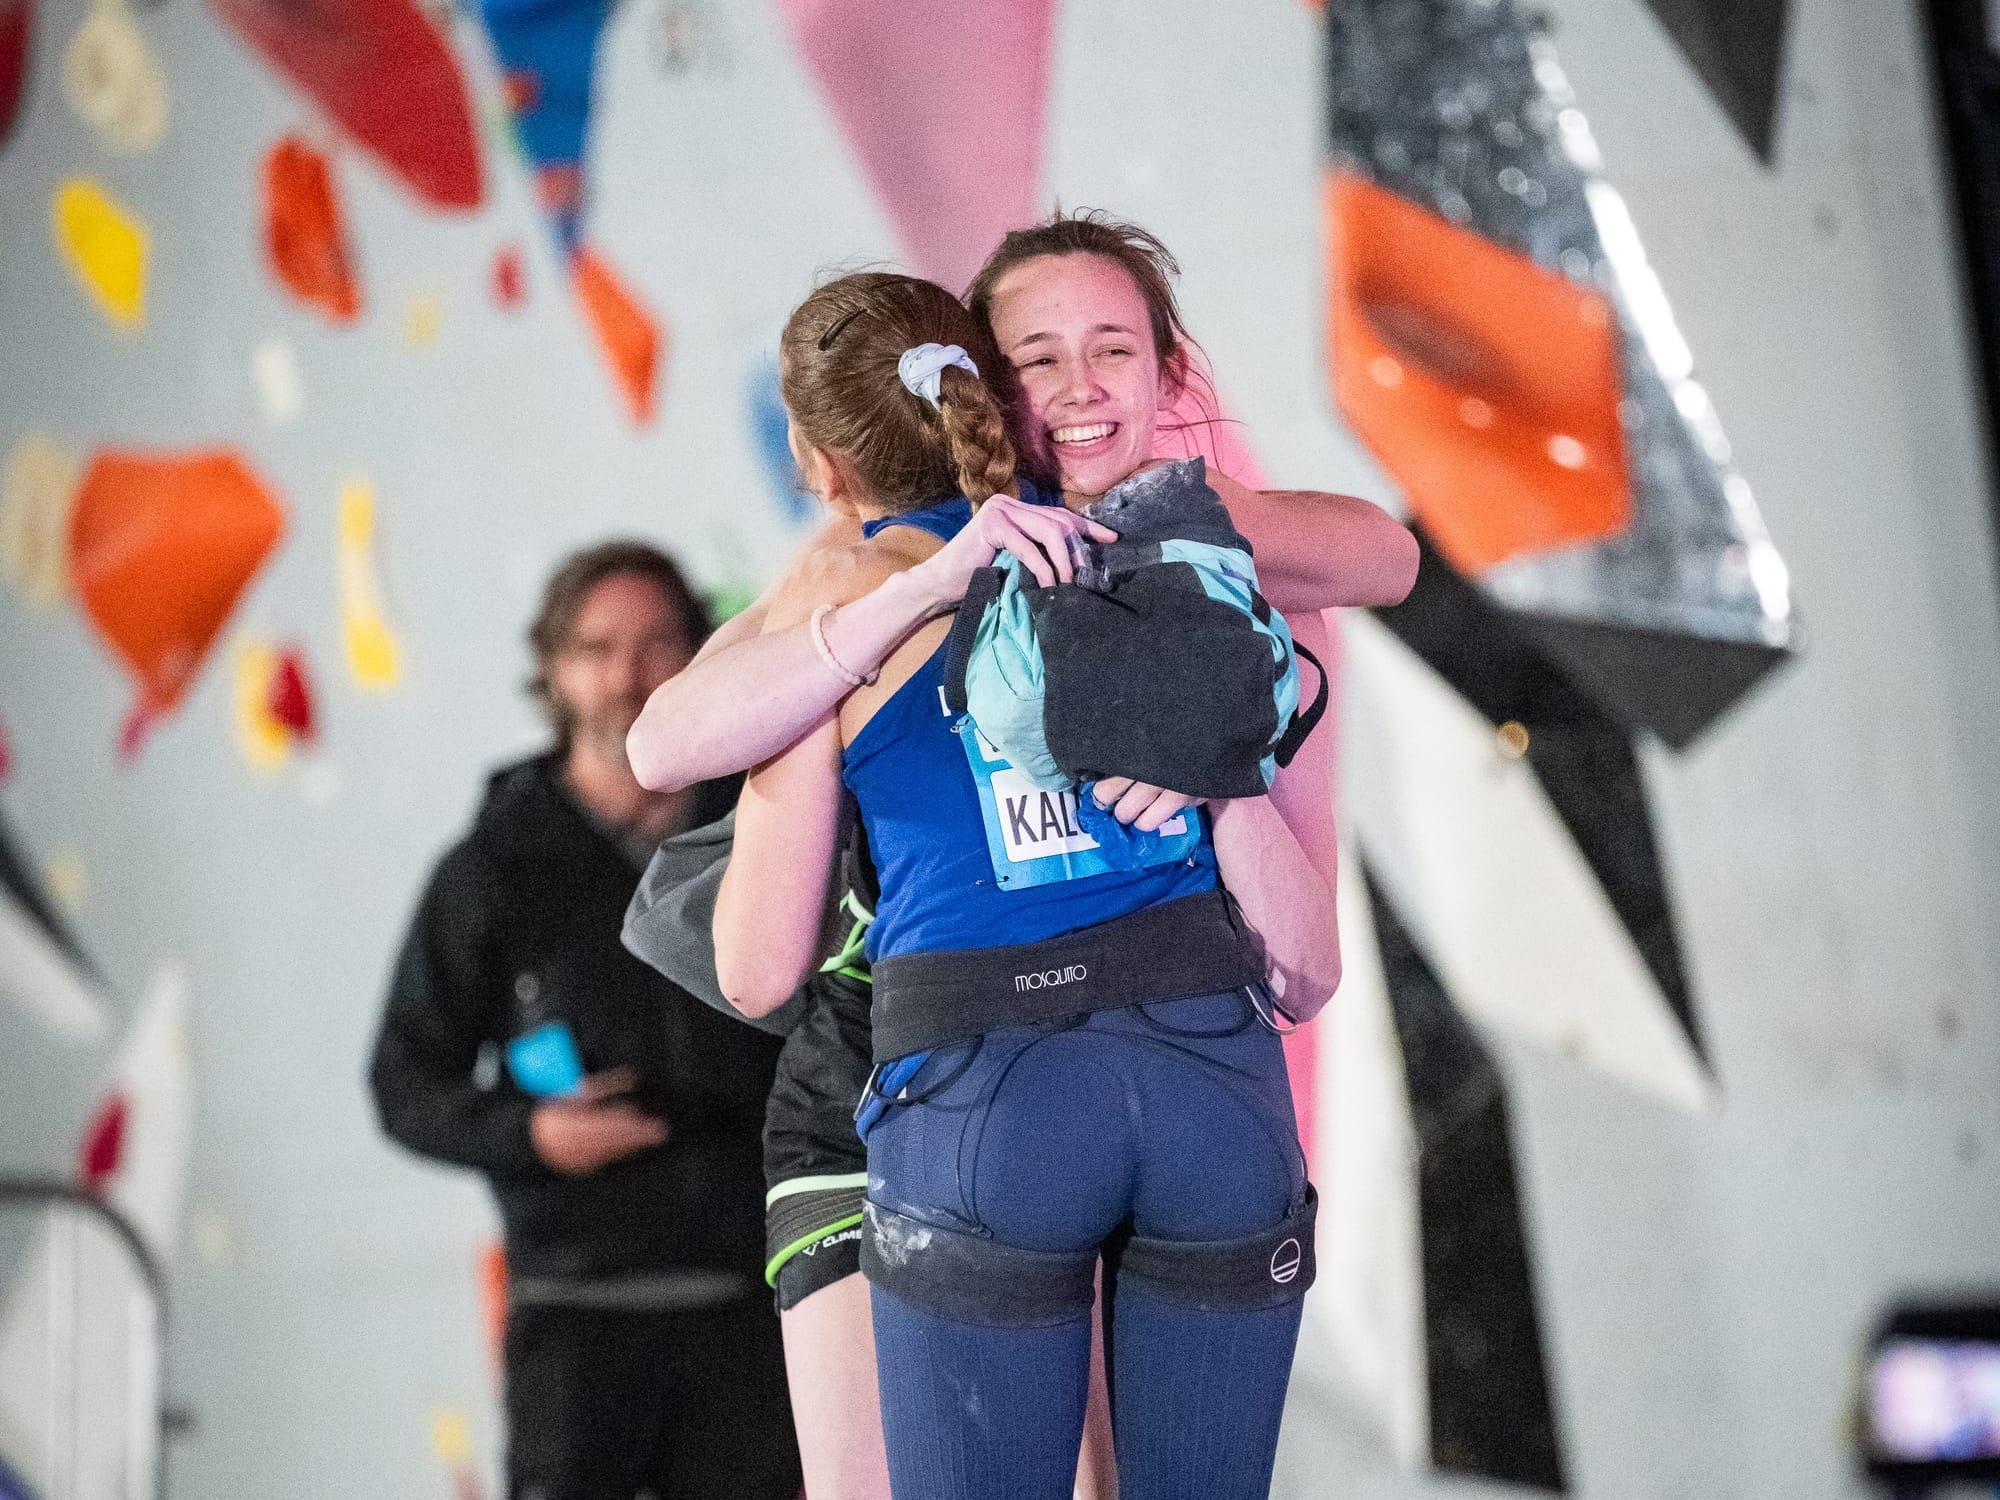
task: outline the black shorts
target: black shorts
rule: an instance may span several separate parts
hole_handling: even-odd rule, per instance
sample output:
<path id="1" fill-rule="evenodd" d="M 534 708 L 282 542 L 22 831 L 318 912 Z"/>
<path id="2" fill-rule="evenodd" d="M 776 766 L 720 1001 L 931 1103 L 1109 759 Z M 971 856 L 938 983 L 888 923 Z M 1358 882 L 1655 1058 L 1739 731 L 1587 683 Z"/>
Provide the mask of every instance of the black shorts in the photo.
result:
<path id="1" fill-rule="evenodd" d="M 871 1070 L 870 985 L 843 975 L 825 973 L 810 980 L 811 1004 L 784 1044 L 767 1106 L 764 1139 L 767 1198 L 766 1281 L 774 1287 L 780 1309 L 859 1270 L 859 1228 L 866 1185 L 866 1148 L 855 1132 L 854 1115 Z"/>

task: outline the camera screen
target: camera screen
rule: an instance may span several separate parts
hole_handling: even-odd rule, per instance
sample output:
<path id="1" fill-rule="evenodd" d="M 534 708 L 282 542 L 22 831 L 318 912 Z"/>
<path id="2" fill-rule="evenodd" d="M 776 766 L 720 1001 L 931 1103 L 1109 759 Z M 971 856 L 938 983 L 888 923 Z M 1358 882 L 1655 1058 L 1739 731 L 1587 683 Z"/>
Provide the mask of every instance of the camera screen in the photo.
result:
<path id="1" fill-rule="evenodd" d="M 2000 1341 L 1889 1335 L 1875 1347 L 1869 1371 L 1868 1438 L 1876 1459 L 1897 1463 L 1955 1463 L 2000 1459 Z"/>

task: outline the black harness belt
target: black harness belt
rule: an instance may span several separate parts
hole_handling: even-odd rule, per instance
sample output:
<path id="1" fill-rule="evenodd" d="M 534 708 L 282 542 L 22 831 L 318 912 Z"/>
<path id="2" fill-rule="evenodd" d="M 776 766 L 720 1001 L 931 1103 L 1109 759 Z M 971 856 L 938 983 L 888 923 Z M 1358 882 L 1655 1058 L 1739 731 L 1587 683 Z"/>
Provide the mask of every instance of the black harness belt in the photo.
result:
<path id="1" fill-rule="evenodd" d="M 870 1201 L 865 1203 L 860 1264 L 869 1281 L 916 1307 L 955 1321 L 996 1326 L 1048 1326 L 1086 1317 L 1093 1303 L 1097 1247 L 1073 1252 L 1037 1251 L 1002 1245 L 987 1235 L 932 1225 Z M 1141 1284 L 1161 1298 L 1204 1311 L 1241 1312 L 1279 1306 L 1300 1299 L 1315 1280 L 1316 1193 L 1308 1183 L 1285 1217 L 1269 1229 L 1228 1241 L 1176 1242 L 1120 1232 L 1103 1248 L 1114 1284 Z"/>
<path id="2" fill-rule="evenodd" d="M 1315 1236 L 1318 1194 L 1308 1182 L 1302 1199 L 1291 1207 L 1286 1218 L 1273 1228 L 1234 1240 L 1199 1242 L 1172 1241 L 1133 1235 L 1118 1252 L 1114 1274 L 1124 1282 L 1142 1282 L 1162 1298 L 1207 1311 L 1239 1311 L 1280 1305 L 1301 1297 L 1316 1279 Z"/>
<path id="3" fill-rule="evenodd" d="M 987 1236 L 933 1226 L 870 1201 L 865 1203 L 861 1263 L 865 1277 L 916 1307 L 956 1321 L 998 1326 L 1049 1326 L 1087 1317 L 1095 1299 L 1096 1247 L 1076 1252 L 1047 1252 L 1004 1246 Z"/>
<path id="4" fill-rule="evenodd" d="M 1105 923 L 1045 941 L 1014 946 L 907 954 L 874 962 L 873 1052 L 880 1063 L 1008 1026 L 1034 1024 L 1139 1003 L 1230 991 L 1263 981 L 1263 966 L 1226 893 L 1218 889 L 1154 906 Z"/>

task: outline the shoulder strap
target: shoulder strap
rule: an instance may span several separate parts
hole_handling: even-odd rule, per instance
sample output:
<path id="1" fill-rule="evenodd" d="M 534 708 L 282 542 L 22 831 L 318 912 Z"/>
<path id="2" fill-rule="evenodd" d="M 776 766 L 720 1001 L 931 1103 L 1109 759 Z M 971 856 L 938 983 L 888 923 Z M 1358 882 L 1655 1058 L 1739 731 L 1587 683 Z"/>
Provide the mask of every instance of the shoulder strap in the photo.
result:
<path id="1" fill-rule="evenodd" d="M 1290 724 L 1273 749 L 1274 762 L 1280 767 L 1288 765 L 1323 716 L 1328 704 L 1329 688 L 1328 676 L 1322 662 L 1308 649 L 1294 640 L 1293 651 L 1311 664 L 1319 675 L 1318 690 L 1311 704 L 1295 713 Z"/>
<path id="2" fill-rule="evenodd" d="M 1311 663 L 1319 677 L 1319 686 L 1313 701 L 1301 710 L 1295 711 L 1291 722 L 1271 752 L 1278 767 L 1287 766 L 1324 715 L 1328 703 L 1329 681 L 1324 666 L 1312 652 L 1294 639 L 1291 643 L 1294 654 Z M 1250 610 L 1253 617 L 1259 624 L 1268 627 L 1274 613 L 1261 591 L 1251 590 Z"/>
<path id="3" fill-rule="evenodd" d="M 980 624 L 989 606 L 999 597 L 1007 575 L 1006 570 L 989 566 L 973 573 L 965 595 L 960 604 L 948 639 L 943 684 L 946 704 L 953 714 L 964 714 L 967 710 L 966 676 L 970 657 Z"/>

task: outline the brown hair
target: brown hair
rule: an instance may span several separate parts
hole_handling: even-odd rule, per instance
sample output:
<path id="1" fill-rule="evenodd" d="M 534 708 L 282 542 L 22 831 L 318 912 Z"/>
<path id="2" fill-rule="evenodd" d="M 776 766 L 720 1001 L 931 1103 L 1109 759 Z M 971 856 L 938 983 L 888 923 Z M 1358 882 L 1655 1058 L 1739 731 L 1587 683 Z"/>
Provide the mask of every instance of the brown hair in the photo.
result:
<path id="1" fill-rule="evenodd" d="M 1173 394 L 1192 389 L 1209 422 L 1216 420 L 1212 384 L 1205 370 L 1205 355 L 1185 326 L 1174 288 L 1181 267 L 1160 239 L 1145 229 L 1102 210 L 1088 209 L 1067 212 L 1058 207 L 1047 221 L 1007 233 L 972 280 L 966 292 L 966 303 L 983 329 L 991 336 L 992 302 L 998 283 L 1011 271 L 1029 261 L 1047 256 L 1096 255 L 1114 262 L 1126 271 L 1147 306 L 1154 350 Z M 1012 400 L 1017 388 L 1010 363 L 1000 367 L 1002 388 Z"/>
<path id="2" fill-rule="evenodd" d="M 953 365 L 941 371 L 939 404 L 935 407 L 903 386 L 898 367 L 904 351 L 926 343 L 961 346 L 985 375 L 1003 368 L 987 328 L 944 288 L 912 276 L 862 271 L 840 277 L 816 289 L 789 318 L 780 340 L 781 389 L 785 404 L 805 443 L 850 460 L 877 503 L 894 514 L 961 491 L 976 504 L 1011 485 L 1017 460 L 999 398 L 982 377 Z"/>
<path id="3" fill-rule="evenodd" d="M 672 558 L 651 544 L 634 539 L 613 539 L 573 553 L 560 564 L 545 584 L 540 605 L 527 633 L 536 664 L 526 689 L 543 709 L 556 733 L 556 753 L 566 753 L 573 727 L 569 709 L 552 690 L 548 674 L 554 659 L 566 646 L 584 602 L 597 585 L 617 575 L 636 575 L 652 583 L 680 618 L 690 649 L 698 649 L 714 629 L 707 609 Z"/>

